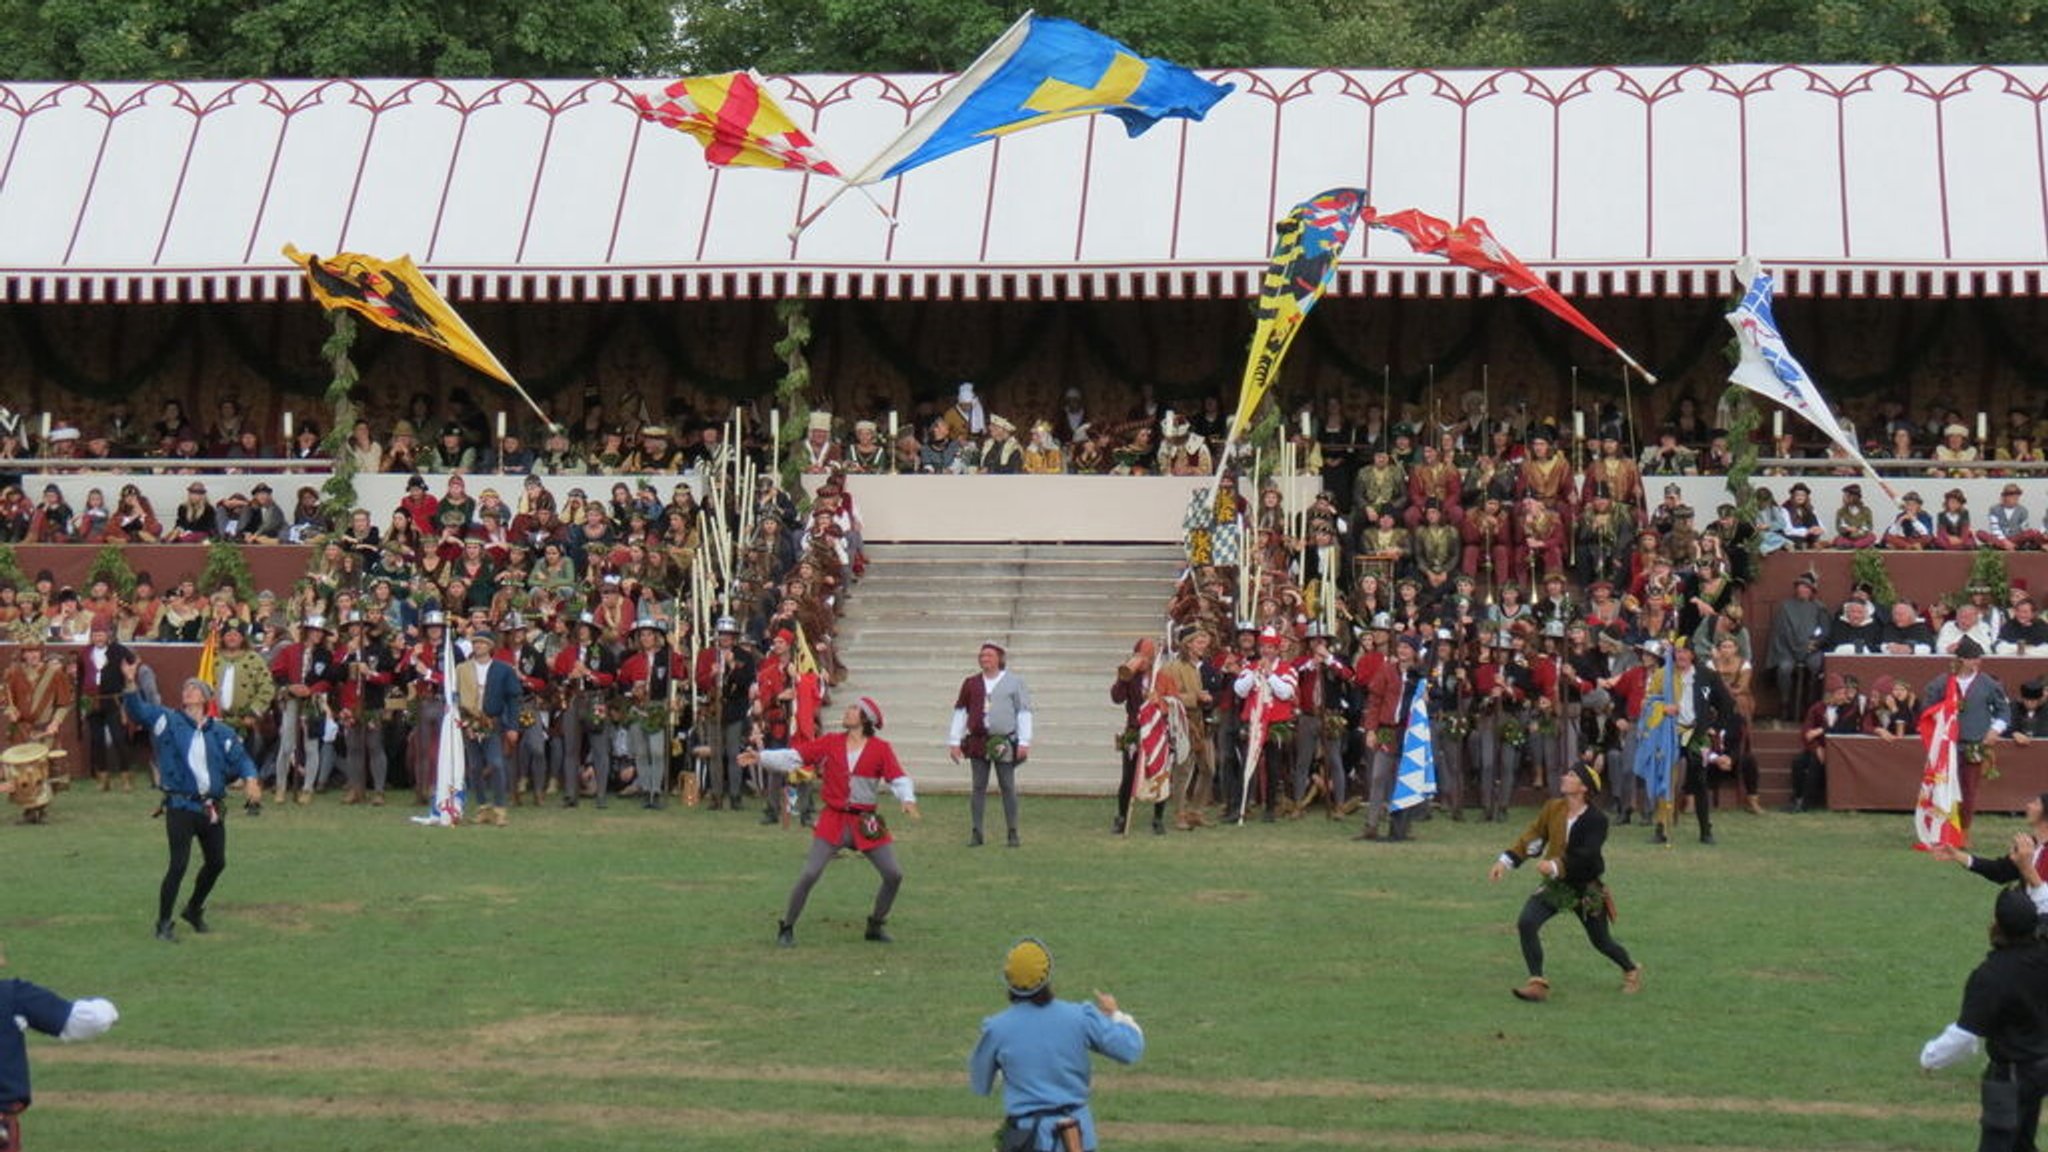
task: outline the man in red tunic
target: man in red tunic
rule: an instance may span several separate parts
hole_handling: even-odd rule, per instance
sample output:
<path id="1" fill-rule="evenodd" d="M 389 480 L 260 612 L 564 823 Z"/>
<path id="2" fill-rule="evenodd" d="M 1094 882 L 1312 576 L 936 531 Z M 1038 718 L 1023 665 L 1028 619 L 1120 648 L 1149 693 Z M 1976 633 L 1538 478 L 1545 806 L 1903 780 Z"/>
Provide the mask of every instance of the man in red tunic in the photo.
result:
<path id="1" fill-rule="evenodd" d="M 794 947 L 794 929 L 814 884 L 842 848 L 853 848 L 868 857 L 882 879 L 864 935 L 867 940 L 884 943 L 893 941 L 884 926 L 904 875 L 891 849 L 892 837 L 876 808 L 881 788 L 886 785 L 912 819 L 921 819 L 911 778 L 905 773 L 888 742 L 874 736 L 883 725 L 882 709 L 871 698 L 863 697 L 843 713 L 842 732 L 799 743 L 788 749 L 743 752 L 739 760 L 745 767 L 758 763 L 773 771 L 794 772 L 807 768 L 818 776 L 823 810 L 818 816 L 810 849 L 778 929 L 777 946 Z"/>

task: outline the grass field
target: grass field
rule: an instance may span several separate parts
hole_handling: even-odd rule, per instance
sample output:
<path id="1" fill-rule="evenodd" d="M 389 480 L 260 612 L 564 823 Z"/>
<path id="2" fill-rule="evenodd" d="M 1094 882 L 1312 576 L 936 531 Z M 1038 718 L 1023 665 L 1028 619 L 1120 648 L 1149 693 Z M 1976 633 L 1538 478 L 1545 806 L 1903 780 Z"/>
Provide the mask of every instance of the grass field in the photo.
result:
<path id="1" fill-rule="evenodd" d="M 163 946 L 149 934 L 164 845 L 147 796 L 61 795 L 49 827 L 0 826 L 10 892 L 0 917 L 10 974 L 116 1000 L 123 1023 L 91 1046 L 32 1040 L 38 1097 L 27 1131 L 38 1149 L 985 1149 L 1000 1106 L 969 1094 L 962 1069 L 981 1017 L 1001 1009 L 1000 955 L 1017 935 L 1041 934 L 1055 951 L 1062 994 L 1112 990 L 1145 1026 L 1150 1050 L 1138 1067 L 1099 1069 L 1096 1100 L 1106 1148 L 1368 1147 L 1377 1149 L 1938 1148 L 1974 1142 L 1975 1072 L 1920 1076 L 1916 1048 L 1954 1016 L 1964 976 L 1982 952 L 1992 887 L 1906 850 L 1906 817 L 1725 815 L 1719 847 L 1650 848 L 1640 828 L 1617 829 L 1608 857 L 1622 912 L 1617 933 L 1647 968 L 1647 992 L 1631 999 L 1567 917 L 1547 932 L 1555 997 L 1535 1007 L 1508 996 L 1521 973 L 1511 922 L 1534 882 L 1526 871 L 1489 886 L 1483 872 L 1510 835 L 1499 826 L 1431 820 L 1410 845 L 1360 844 L 1318 816 L 1296 824 L 1111 839 L 1107 801 L 1027 800 L 1024 849 L 964 848 L 965 801 L 932 797 L 922 825 L 896 819 L 907 878 L 886 947 L 859 938 L 874 875 L 858 858 L 837 862 L 819 885 L 792 952 L 771 947 L 774 923 L 806 841 L 745 816 L 692 810 L 514 810 L 510 828 L 416 829 L 401 811 L 315 806 L 235 820 L 211 935 Z"/>

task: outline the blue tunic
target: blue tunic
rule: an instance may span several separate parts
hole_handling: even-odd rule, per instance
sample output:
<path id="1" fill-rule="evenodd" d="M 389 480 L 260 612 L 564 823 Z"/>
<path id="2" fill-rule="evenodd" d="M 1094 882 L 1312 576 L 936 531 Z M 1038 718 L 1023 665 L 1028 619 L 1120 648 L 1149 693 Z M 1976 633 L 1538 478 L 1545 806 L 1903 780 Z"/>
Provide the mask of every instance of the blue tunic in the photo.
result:
<path id="1" fill-rule="evenodd" d="M 1046 1152 L 1055 1149 L 1052 1121 L 1070 1115 L 1079 1121 L 1084 1149 L 1096 1148 L 1096 1133 L 1088 1104 L 1091 1080 L 1090 1052 L 1098 1052 L 1125 1065 L 1137 1061 L 1144 1051 L 1144 1036 L 1136 1024 L 1106 1016 L 1096 1005 L 1054 1000 L 1043 1006 L 1019 1001 L 1004 1012 L 984 1020 L 981 1036 L 969 1064 L 971 1086 L 978 1095 L 989 1095 L 998 1072 L 1003 1077 L 1005 1114 L 1009 1117 L 1041 1116 L 1033 1148 Z"/>
<path id="2" fill-rule="evenodd" d="M 29 1066 L 25 1034 L 13 1025 L 16 1017 L 24 1019 L 29 1027 L 51 1036 L 61 1035 L 72 1012 L 72 1003 L 47 989 L 24 980 L 0 980 L 0 1113 L 25 1108 L 31 1101 Z"/>

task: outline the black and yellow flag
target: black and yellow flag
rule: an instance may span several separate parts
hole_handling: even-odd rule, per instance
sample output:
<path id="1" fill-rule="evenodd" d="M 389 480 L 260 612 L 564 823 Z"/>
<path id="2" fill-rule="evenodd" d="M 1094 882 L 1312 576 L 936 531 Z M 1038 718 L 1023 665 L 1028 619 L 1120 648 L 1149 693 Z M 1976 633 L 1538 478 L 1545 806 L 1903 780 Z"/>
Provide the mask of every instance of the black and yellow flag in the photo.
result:
<path id="1" fill-rule="evenodd" d="M 1365 189 L 1337 187 L 1301 203 L 1275 225 L 1276 241 L 1264 280 L 1256 316 L 1256 324 L 1236 411 L 1226 440 L 1230 445 L 1243 441 L 1259 406 L 1278 373 L 1279 366 L 1304 319 L 1336 279 L 1339 259 L 1367 199 Z"/>
<path id="2" fill-rule="evenodd" d="M 408 255 L 392 261 L 355 253 L 338 253 L 324 259 L 286 244 L 282 254 L 305 269 L 313 296 L 325 309 L 347 309 L 388 330 L 400 333 L 443 351 L 475 369 L 497 379 L 525 395 L 517 381 L 420 272 Z"/>

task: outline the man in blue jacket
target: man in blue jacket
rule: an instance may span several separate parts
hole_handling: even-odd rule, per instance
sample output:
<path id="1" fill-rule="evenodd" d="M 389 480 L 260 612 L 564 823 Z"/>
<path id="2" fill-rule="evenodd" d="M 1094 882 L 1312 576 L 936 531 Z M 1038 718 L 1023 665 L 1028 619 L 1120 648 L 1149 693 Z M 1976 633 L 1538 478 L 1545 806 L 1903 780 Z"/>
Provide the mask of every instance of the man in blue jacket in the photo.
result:
<path id="1" fill-rule="evenodd" d="M 1093 1004 L 1055 1000 L 1051 986 L 1052 958 L 1043 942 L 1027 938 L 1013 947 L 1005 959 L 1004 974 L 1011 1002 L 1009 1010 L 984 1020 L 980 1039 L 970 1061 L 970 1083 L 977 1095 L 990 1095 L 998 1072 L 1003 1076 L 1005 1116 L 998 1147 L 1003 1152 L 1061 1152 L 1072 1149 L 1092 1152 L 1097 1147 L 1095 1127 L 1088 1104 L 1091 1090 L 1091 1052 L 1099 1052 L 1122 1064 L 1135 1063 L 1144 1051 L 1144 1035 L 1134 1019 L 1119 1009 L 1113 996 L 1097 993 Z"/>
<path id="2" fill-rule="evenodd" d="M 157 761 L 160 788 L 165 796 L 163 813 L 169 842 L 169 863 L 160 891 L 156 938 L 176 943 L 172 913 L 196 838 L 204 858 L 190 899 L 180 915 L 197 934 L 208 932 L 204 906 L 225 865 L 225 806 L 222 802 L 229 780 L 240 780 L 248 803 L 257 803 L 262 794 L 256 765 L 232 727 L 208 715 L 215 691 L 210 683 L 194 676 L 183 685 L 180 710 L 173 710 L 148 703 L 136 688 L 140 665 L 131 657 L 123 665 L 127 687 L 122 699 L 128 717 L 150 734 Z"/>
<path id="3" fill-rule="evenodd" d="M 469 790 L 476 799 L 476 823 L 505 826 L 508 783 L 507 746 L 516 746 L 520 730 L 518 715 L 522 687 L 512 664 L 495 658 L 496 638 L 489 630 L 480 630 L 470 635 L 471 658 L 457 669 L 457 700 L 462 714 L 468 767 L 473 775 Z"/>

